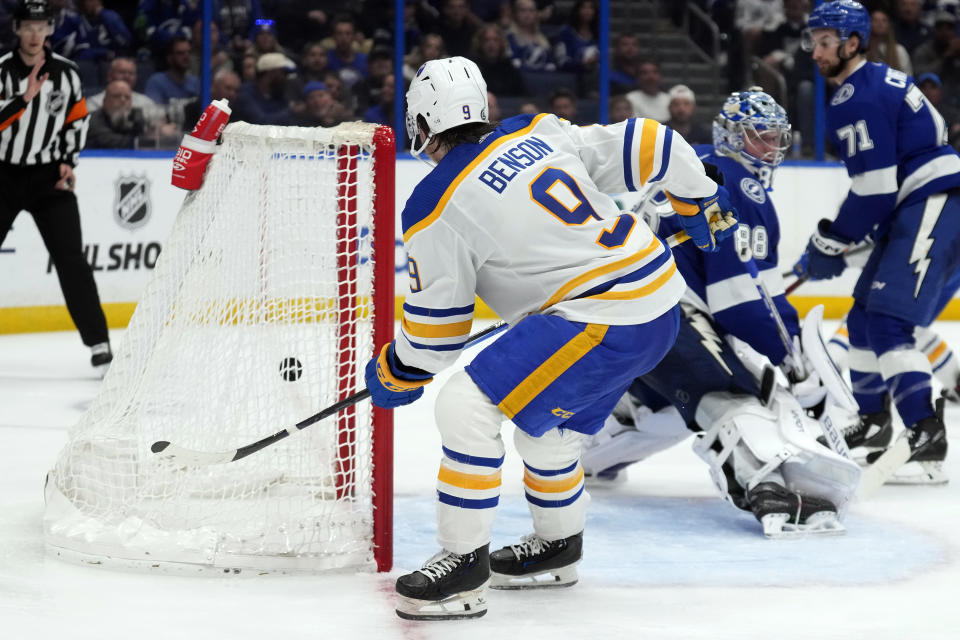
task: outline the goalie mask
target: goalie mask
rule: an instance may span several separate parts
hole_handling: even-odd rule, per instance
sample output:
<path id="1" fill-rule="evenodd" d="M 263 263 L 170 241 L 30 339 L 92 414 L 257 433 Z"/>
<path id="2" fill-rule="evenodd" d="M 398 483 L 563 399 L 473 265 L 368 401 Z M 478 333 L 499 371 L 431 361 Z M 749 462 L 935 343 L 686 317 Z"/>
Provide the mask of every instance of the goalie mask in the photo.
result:
<path id="1" fill-rule="evenodd" d="M 487 87 L 477 64 L 460 56 L 428 61 L 419 68 L 406 94 L 406 128 L 411 141 L 411 154 L 418 158 L 436 134 L 467 123 L 488 123 Z M 428 132 L 424 135 L 418 123 L 420 117 L 425 122 Z"/>
<path id="2" fill-rule="evenodd" d="M 785 111 L 773 98 L 758 87 L 752 87 L 746 91 L 734 92 L 727 98 L 713 124 L 713 143 L 717 152 L 734 158 L 756 173 L 778 166 L 782 161 L 791 141 L 791 127 Z"/>

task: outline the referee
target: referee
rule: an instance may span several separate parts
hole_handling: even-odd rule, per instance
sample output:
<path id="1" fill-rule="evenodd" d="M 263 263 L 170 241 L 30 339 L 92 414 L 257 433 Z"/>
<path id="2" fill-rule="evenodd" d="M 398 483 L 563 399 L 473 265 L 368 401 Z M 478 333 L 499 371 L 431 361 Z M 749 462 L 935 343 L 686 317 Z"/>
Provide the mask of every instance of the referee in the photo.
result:
<path id="1" fill-rule="evenodd" d="M 88 116 L 76 65 L 43 46 L 53 30 L 53 19 L 45 1 L 25 0 L 14 13 L 14 29 L 19 39 L 16 50 L 0 56 L 0 246 L 9 231 L 15 218 L 22 209 L 31 213 L 55 267 L 68 310 L 85 344 L 92 349 L 91 364 L 102 372 L 112 360 L 106 323 L 92 271 L 83 254 L 78 204 L 73 189 L 75 181 L 73 169 L 86 138 Z"/>

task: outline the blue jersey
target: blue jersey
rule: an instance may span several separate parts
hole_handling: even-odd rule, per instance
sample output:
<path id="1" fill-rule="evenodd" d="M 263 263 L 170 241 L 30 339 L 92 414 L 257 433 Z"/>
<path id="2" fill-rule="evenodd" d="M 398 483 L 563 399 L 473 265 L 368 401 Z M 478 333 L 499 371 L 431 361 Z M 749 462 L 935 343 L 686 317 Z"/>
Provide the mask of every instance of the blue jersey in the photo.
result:
<path id="1" fill-rule="evenodd" d="M 903 204 L 909 204 L 960 185 L 960 155 L 948 144 L 946 123 L 909 76 L 884 64 L 864 62 L 834 91 L 826 114 L 828 133 L 852 180 L 851 188 L 831 227 L 832 232 L 851 241 L 860 241 L 876 226 L 876 238 L 886 235 L 895 208 Z"/>
<path id="2" fill-rule="evenodd" d="M 688 286 L 688 295 L 699 308 L 710 313 L 724 331 L 742 340 L 776 364 L 781 363 L 786 355 L 786 350 L 778 334 L 777 328 L 747 268 L 747 261 L 753 259 L 765 287 L 773 299 L 790 335 L 795 336 L 800 330 L 796 311 L 785 298 L 783 280 L 778 269 L 778 248 L 780 232 L 777 214 L 768 193 L 754 174 L 732 158 L 717 154 L 711 145 L 700 145 L 693 147 L 703 162 L 716 165 L 724 177 L 724 184 L 738 213 L 739 223 L 737 233 L 722 242 L 716 254 L 701 251 L 688 242 L 673 249 L 677 266 Z M 661 218 L 657 234 L 663 238 L 683 229 L 676 215 Z"/>

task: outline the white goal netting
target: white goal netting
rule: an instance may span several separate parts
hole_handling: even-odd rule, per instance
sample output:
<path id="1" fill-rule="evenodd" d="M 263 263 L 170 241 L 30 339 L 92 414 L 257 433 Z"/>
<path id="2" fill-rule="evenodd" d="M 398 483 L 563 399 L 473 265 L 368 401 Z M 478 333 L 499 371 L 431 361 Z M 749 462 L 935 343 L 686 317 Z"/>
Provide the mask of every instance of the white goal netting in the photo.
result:
<path id="1" fill-rule="evenodd" d="M 225 569 L 322 570 L 374 566 L 374 497 L 373 485 L 373 410 L 365 401 L 235 463 L 189 468 L 159 459 L 149 448 L 161 439 L 199 451 L 228 451 L 282 430 L 364 387 L 363 367 L 374 351 L 373 326 L 378 313 L 371 246 L 376 223 L 389 224 L 393 236 L 393 211 L 381 221 L 374 214 L 375 189 L 393 189 L 391 169 L 389 184 L 374 184 L 374 126 L 355 123 L 330 129 L 254 126 L 241 123 L 229 125 L 200 190 L 189 194 L 95 401 L 74 429 L 47 480 L 44 527 L 48 549 L 61 556 L 98 562 L 103 558 L 160 566 L 170 563 Z M 393 278 L 392 241 L 387 257 Z"/>

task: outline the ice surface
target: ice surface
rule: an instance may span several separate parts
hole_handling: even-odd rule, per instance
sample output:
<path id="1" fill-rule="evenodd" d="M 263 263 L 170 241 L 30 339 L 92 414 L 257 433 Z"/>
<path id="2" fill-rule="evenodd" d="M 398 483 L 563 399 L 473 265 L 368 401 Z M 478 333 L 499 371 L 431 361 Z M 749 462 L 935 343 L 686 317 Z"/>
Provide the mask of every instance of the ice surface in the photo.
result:
<path id="1" fill-rule="evenodd" d="M 873 499 L 852 508 L 845 537 L 772 542 L 761 537 L 759 523 L 716 498 L 704 465 L 690 451 L 688 441 L 630 469 L 627 483 L 593 492 L 579 584 L 570 589 L 489 593 L 489 613 L 481 619 L 446 623 L 417 623 L 400 620 L 393 612 L 393 582 L 400 573 L 415 568 L 436 551 L 433 494 L 440 452 L 431 403 L 446 375 L 439 376 L 419 403 L 396 411 L 395 570 L 388 575 L 261 576 L 188 577 L 131 573 L 68 564 L 45 555 L 42 538 L 43 481 L 73 424 L 96 393 L 99 383 L 88 364 L 88 352 L 74 332 L 0 337 L 0 638 L 8 639 L 275 638 L 370 638 L 494 640 L 508 636 L 541 638 L 722 639 L 735 638 L 960 639 L 960 454 L 948 457 L 947 468 L 955 482 L 944 487 L 884 487 Z M 522 494 L 520 462 L 508 443 L 503 495 L 493 533 L 493 547 L 513 542 L 531 529 Z M 937 327 L 954 346 L 960 345 L 960 324 L 944 323 Z M 948 431 L 956 435 L 960 406 L 947 407 Z M 115 347 L 123 333 L 113 332 Z"/>

